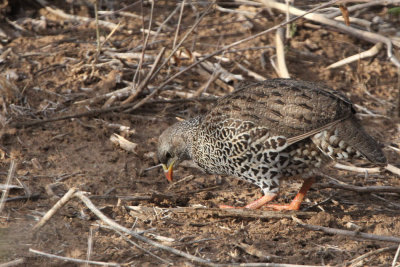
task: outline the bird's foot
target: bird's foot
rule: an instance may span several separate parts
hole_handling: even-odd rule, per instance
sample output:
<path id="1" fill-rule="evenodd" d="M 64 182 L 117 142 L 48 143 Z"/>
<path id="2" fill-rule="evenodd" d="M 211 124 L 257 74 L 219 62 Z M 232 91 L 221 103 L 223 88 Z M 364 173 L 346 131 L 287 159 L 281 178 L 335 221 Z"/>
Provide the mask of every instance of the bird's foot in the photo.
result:
<path id="1" fill-rule="evenodd" d="M 295 197 L 290 204 L 267 204 L 264 206 L 268 209 L 271 209 L 276 211 L 289 210 L 299 210 L 302 202 L 306 194 L 315 180 L 315 177 L 305 180 L 301 188 L 298 193 Z"/>
<path id="2" fill-rule="evenodd" d="M 226 205 L 220 205 L 219 207 L 222 209 L 236 208 L 237 209 L 243 208 L 252 209 L 258 209 L 262 206 L 276 198 L 277 194 L 269 194 L 265 195 L 253 202 L 252 202 L 244 207 L 238 207 Z"/>

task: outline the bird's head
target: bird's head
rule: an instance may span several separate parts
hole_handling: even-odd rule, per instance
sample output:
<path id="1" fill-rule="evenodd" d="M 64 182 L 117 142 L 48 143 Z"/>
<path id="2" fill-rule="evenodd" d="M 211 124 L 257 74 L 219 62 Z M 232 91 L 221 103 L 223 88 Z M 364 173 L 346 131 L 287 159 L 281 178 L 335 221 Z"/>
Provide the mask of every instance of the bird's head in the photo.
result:
<path id="1" fill-rule="evenodd" d="M 178 122 L 165 130 L 160 136 L 158 142 L 158 149 L 157 154 L 159 162 L 162 164 L 166 177 L 168 181 L 172 182 L 173 174 L 173 168 L 183 161 L 183 160 L 190 159 L 189 149 L 187 141 L 187 133 L 185 128 L 183 124 L 185 122 Z"/>

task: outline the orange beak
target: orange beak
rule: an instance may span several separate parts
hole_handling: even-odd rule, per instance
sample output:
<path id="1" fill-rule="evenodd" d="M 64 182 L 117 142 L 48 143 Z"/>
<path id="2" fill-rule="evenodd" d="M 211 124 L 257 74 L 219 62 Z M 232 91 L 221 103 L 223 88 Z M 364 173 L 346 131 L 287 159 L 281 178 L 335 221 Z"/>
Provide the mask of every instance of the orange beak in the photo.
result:
<path id="1" fill-rule="evenodd" d="M 164 170 L 165 175 L 168 181 L 171 182 L 173 181 L 173 168 L 174 162 L 172 162 L 168 167 L 165 165 L 164 164 L 162 165 Z"/>

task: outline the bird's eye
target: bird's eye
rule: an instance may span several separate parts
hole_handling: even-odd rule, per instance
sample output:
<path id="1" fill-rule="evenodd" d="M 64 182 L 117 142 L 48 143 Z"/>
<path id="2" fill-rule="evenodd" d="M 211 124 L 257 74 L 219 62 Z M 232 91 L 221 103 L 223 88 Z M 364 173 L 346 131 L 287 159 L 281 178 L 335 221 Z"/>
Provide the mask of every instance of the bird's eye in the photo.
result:
<path id="1" fill-rule="evenodd" d="M 167 151 L 166 156 L 167 160 L 171 158 L 172 158 L 171 154 L 168 152 Z"/>

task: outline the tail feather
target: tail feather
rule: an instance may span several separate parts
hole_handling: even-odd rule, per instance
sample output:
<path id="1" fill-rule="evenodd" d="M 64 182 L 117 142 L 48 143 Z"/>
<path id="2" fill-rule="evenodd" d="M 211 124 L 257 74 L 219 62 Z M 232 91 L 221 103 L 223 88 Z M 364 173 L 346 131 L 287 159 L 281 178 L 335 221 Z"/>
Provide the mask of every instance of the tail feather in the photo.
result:
<path id="1" fill-rule="evenodd" d="M 335 130 L 335 134 L 341 139 L 358 151 L 371 162 L 377 164 L 387 164 L 387 161 L 379 143 L 372 138 L 363 128 L 359 122 L 355 117 L 350 117 L 337 125 Z"/>

